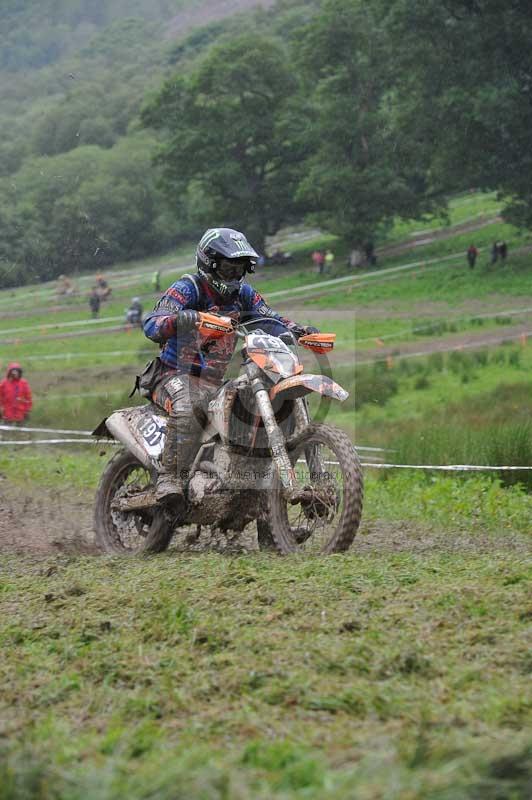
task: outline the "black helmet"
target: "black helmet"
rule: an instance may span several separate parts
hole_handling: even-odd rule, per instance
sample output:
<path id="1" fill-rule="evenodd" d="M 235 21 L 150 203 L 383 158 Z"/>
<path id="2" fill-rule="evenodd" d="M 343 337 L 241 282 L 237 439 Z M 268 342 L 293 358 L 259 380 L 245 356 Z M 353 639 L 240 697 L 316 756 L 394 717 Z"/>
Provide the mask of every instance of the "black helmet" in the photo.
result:
<path id="1" fill-rule="evenodd" d="M 199 243 L 196 252 L 196 260 L 198 272 L 220 295 L 227 297 L 238 293 L 242 284 L 246 272 L 254 272 L 256 262 L 259 256 L 243 234 L 230 228 L 215 228 L 206 230 Z"/>

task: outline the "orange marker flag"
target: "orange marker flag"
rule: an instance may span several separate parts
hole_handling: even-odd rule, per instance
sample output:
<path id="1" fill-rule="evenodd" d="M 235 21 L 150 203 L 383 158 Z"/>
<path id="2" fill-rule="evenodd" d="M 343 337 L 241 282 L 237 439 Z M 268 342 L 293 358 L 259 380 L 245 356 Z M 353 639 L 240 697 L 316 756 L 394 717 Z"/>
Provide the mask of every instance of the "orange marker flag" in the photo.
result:
<path id="1" fill-rule="evenodd" d="M 388 369 L 392 369 L 394 365 L 394 362 L 392 356 L 388 356 L 386 360 L 386 362 Z"/>
<path id="2" fill-rule="evenodd" d="M 377 344 L 377 345 L 381 347 L 384 346 L 384 341 L 380 338 L 376 338 L 375 341 Z"/>
<path id="3" fill-rule="evenodd" d="M 524 333 L 522 333 L 520 337 L 520 343 L 522 347 L 525 347 L 527 343 L 527 335 Z"/>

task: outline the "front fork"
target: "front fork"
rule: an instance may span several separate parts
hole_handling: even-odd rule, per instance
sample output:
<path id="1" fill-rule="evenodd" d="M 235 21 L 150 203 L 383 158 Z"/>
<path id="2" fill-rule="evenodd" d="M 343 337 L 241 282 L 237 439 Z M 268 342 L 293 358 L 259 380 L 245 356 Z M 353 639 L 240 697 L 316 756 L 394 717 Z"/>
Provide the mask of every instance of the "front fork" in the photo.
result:
<path id="1" fill-rule="evenodd" d="M 294 405 L 294 414 L 296 426 L 296 434 L 300 433 L 309 425 L 311 421 L 307 399 L 303 397 L 296 399 Z M 311 472 L 317 474 L 323 473 L 324 467 L 322 459 L 319 450 L 318 444 L 310 444 L 305 449 L 305 460 Z"/>
<path id="2" fill-rule="evenodd" d="M 290 460 L 286 449 L 284 436 L 277 423 L 268 392 L 265 388 L 258 367 L 251 362 L 247 367 L 247 371 L 260 415 L 263 421 L 268 438 L 269 445 L 272 453 L 272 459 L 278 472 L 285 494 L 289 496 L 295 495 L 299 491 L 295 471 Z"/>

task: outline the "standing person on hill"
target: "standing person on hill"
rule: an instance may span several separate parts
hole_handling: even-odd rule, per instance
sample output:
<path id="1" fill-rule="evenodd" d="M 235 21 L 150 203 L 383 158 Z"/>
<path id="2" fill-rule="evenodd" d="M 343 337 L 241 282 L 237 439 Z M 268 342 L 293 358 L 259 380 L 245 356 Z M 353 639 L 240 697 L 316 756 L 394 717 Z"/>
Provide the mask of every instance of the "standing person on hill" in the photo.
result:
<path id="1" fill-rule="evenodd" d="M 98 318 L 99 314 L 100 307 L 101 301 L 97 286 L 93 288 L 89 297 L 89 306 L 92 313 L 92 318 Z"/>
<path id="2" fill-rule="evenodd" d="M 318 274 L 323 274 L 324 269 L 325 255 L 322 250 L 315 250 L 312 254 L 312 260 L 317 270 Z"/>
<path id="3" fill-rule="evenodd" d="M 368 240 L 364 246 L 364 251 L 367 265 L 372 266 L 376 266 L 377 262 L 377 258 L 375 254 L 375 248 L 374 244 L 372 240 Z"/>
<path id="4" fill-rule="evenodd" d="M 503 240 L 498 243 L 498 247 L 499 255 L 503 263 L 506 261 L 507 254 L 508 250 L 507 243 Z"/>
<path id="5" fill-rule="evenodd" d="M 160 344 L 160 357 L 149 364 L 139 382 L 144 392 L 149 392 L 153 401 L 169 413 L 166 436 L 156 488 L 157 499 L 184 501 L 184 490 L 188 474 L 187 470 L 197 450 L 202 430 L 202 416 L 209 400 L 223 382 L 225 371 L 236 346 L 236 336 L 233 326 L 244 317 L 253 317 L 284 330 L 288 328 L 298 338 L 306 333 L 318 332 L 316 328 L 300 326 L 273 311 L 257 291 L 243 280 L 247 272 L 253 272 L 259 256 L 241 232 L 227 228 L 208 229 L 199 242 L 196 252 L 197 274 L 183 276 L 167 289 L 152 312 L 145 317 L 143 324 L 145 336 Z M 225 316 L 226 334 L 217 339 L 201 328 L 201 312 Z"/>
<path id="6" fill-rule="evenodd" d="M 13 362 L 8 365 L 6 376 L 0 383 L 0 418 L 7 423 L 12 424 L 19 425 L 27 419 L 32 407 L 32 395 L 29 383 L 26 379 L 22 378 L 22 370 L 20 364 L 16 362 Z"/>
<path id="7" fill-rule="evenodd" d="M 472 243 L 468 248 L 466 255 L 467 259 L 470 269 L 473 269 L 475 265 L 478 254 L 478 250 Z"/>
<path id="8" fill-rule="evenodd" d="M 494 242 L 491 249 L 491 264 L 495 264 L 497 262 L 499 254 L 499 246 L 498 242 Z"/>
<path id="9" fill-rule="evenodd" d="M 347 264 L 350 269 L 354 270 L 361 266 L 363 258 L 361 250 L 357 248 L 353 248 L 350 253 L 347 260 Z"/>
<path id="10" fill-rule="evenodd" d="M 333 252 L 329 248 L 325 254 L 325 270 L 328 274 L 331 272 L 334 265 L 335 256 Z"/>

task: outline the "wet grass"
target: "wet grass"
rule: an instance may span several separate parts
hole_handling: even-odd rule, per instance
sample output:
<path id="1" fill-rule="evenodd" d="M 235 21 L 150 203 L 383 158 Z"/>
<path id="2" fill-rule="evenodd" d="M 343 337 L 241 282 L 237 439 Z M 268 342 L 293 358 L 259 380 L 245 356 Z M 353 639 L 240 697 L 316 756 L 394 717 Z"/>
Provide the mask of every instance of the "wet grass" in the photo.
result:
<path id="1" fill-rule="evenodd" d="M 343 555 L 320 560 L 249 556 L 164 556 L 138 561 L 114 558 L 2 557 L 1 609 L 3 754 L 0 783 L 2 800 L 157 798 L 354 798 L 474 798 L 479 785 L 513 789 L 503 797 L 524 798 L 528 773 L 529 669 L 525 635 L 529 618 L 526 562 L 518 555 L 505 553 L 503 538 L 488 555 L 374 553 Z"/>
<path id="2" fill-rule="evenodd" d="M 527 591 L 530 574 L 522 534 L 529 533 L 532 496 L 519 486 L 504 488 L 496 477 L 368 471 L 364 523 L 351 553 L 326 559 L 282 559 L 262 554 L 230 557 L 166 554 L 148 559 L 0 556 L 0 800 L 196 800 L 334 800 L 523 800 L 532 794 L 529 683 L 531 662 L 525 636 L 532 612 Z M 464 353 L 370 367 L 358 376 L 359 388 L 344 407 L 331 406 L 327 421 L 343 425 L 363 444 L 390 444 L 396 436 L 414 443 L 426 428 L 444 427 L 452 417 L 460 444 L 460 430 L 529 422 L 531 348 L 498 348 L 480 355 Z M 37 393 L 33 423 L 90 430 L 112 408 L 129 405 L 125 375 L 111 377 L 110 363 L 134 368 L 147 360 L 148 341 L 136 332 L 1 347 L 0 360 L 34 357 L 28 377 L 45 354 L 74 351 L 72 358 L 49 363 L 60 379 L 72 371 L 77 385 L 62 383 Z M 482 255 L 475 272 L 448 263 L 437 270 L 328 295 L 315 302 L 326 308 L 392 300 L 401 308 L 417 299 L 453 302 L 490 294 L 530 295 L 530 257 L 511 253 L 519 238 L 498 223 L 473 236 L 478 246 L 505 235 L 511 246 L 507 267 L 487 269 Z M 28 492 L 69 487 L 84 495 L 92 493 L 112 446 L 85 446 L 68 450 L 0 447 L 0 477 Z M 318 280 L 306 266 L 316 241 L 297 248 L 299 261 L 287 274 L 279 270 L 257 287 L 265 293 Z M 465 249 L 469 234 L 390 259 L 390 264 Z M 494 209 L 494 198 L 456 200 L 453 223 Z M 122 313 L 131 294 L 152 292 L 146 276 L 117 291 L 105 314 Z M 357 330 L 357 336 L 396 332 L 406 321 L 374 321 Z M 343 348 L 354 342 L 350 320 L 330 321 Z M 32 317 L 32 325 L 75 318 L 76 310 Z M 356 391 L 354 369 L 350 365 L 334 371 L 339 382 Z M 127 350 L 115 363 L 98 354 L 100 349 Z M 373 545 L 371 535 L 385 524 L 390 532 Z M 424 227 L 417 223 L 396 230 L 402 236 Z M 91 368 L 110 368 L 96 383 Z M 393 454 L 394 458 L 425 455 L 419 451 Z M 3 321 L 1 328 L 18 327 L 18 320 Z M 455 548 L 457 532 L 468 546 Z M 1 293 L 2 310 L 12 301 Z M 34 309 L 35 298 L 19 301 Z"/>

